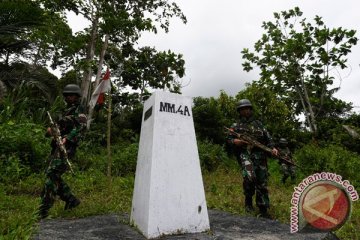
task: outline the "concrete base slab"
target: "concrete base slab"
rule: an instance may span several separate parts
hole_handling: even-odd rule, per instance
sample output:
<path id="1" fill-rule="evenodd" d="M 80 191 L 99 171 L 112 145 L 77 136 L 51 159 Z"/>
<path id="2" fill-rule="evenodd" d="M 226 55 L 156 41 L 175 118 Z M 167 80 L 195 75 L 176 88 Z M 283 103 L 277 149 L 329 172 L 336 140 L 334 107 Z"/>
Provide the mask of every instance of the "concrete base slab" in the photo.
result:
<path id="1" fill-rule="evenodd" d="M 291 234 L 288 225 L 272 220 L 247 216 L 240 216 L 217 210 L 209 210 L 209 214 L 211 231 L 203 233 L 176 235 L 160 237 L 160 239 L 173 240 L 178 239 L 195 240 L 233 240 L 237 239 L 250 240 L 280 240 L 284 239 L 301 240 L 306 240 L 337 239 L 330 236 L 326 233 L 301 233 Z M 127 214 L 119 215 L 107 215 L 95 216 L 78 219 L 47 219 L 39 222 L 39 231 L 33 237 L 34 240 L 93 240 L 142 240 L 147 239 L 135 229 L 129 226 L 129 217 Z"/>

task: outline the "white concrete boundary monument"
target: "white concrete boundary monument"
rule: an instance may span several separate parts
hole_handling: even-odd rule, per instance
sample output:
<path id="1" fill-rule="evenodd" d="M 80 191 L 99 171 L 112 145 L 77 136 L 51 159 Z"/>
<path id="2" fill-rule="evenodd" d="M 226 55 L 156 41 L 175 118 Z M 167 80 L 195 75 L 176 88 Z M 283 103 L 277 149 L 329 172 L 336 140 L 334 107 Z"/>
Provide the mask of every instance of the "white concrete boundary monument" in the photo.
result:
<path id="1" fill-rule="evenodd" d="M 130 222 L 140 230 L 143 234 L 148 239 L 170 234 L 203 232 L 210 229 L 208 214 L 198 153 L 191 107 L 192 99 L 178 94 L 156 91 L 144 104 L 139 149 L 137 161 L 135 184 L 132 203 L 131 217 Z"/>

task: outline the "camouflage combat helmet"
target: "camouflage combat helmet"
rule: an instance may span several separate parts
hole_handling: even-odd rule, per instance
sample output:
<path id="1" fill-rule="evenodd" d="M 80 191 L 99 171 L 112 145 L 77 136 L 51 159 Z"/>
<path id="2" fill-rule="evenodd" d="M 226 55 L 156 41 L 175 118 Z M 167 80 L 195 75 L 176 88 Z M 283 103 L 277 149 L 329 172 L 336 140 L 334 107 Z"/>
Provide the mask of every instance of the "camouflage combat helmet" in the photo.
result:
<path id="1" fill-rule="evenodd" d="M 284 138 L 280 138 L 279 143 L 280 145 L 284 145 L 284 146 L 288 144 L 288 141 Z"/>
<path id="2" fill-rule="evenodd" d="M 241 108 L 248 107 L 252 108 L 252 106 L 251 102 L 247 99 L 241 99 L 238 104 L 237 106 L 237 110 L 240 110 Z"/>
<path id="3" fill-rule="evenodd" d="M 75 84 L 69 84 L 65 86 L 62 93 L 64 94 L 62 95 L 71 94 L 75 94 L 79 96 L 80 98 L 81 96 L 81 90 L 79 86 Z"/>

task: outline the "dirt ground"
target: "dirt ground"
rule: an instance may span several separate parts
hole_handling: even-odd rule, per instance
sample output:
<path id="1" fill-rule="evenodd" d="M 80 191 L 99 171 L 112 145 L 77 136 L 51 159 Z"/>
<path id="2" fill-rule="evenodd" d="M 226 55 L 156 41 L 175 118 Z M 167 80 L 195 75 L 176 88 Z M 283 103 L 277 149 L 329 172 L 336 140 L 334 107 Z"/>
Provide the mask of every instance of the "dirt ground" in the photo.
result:
<path id="1" fill-rule="evenodd" d="M 328 234 L 312 232 L 291 234 L 289 226 L 274 220 L 252 217 L 235 215 L 225 212 L 217 210 L 209 210 L 209 215 L 211 231 L 204 233 L 186 234 L 178 235 L 164 236 L 158 239 L 176 240 L 174 239 L 199 240 L 206 240 L 210 239 L 225 240 L 235 239 L 250 240 L 278 240 L 282 239 L 291 240 L 335 240 L 337 238 Z M 119 215 L 107 215 L 95 216 L 78 219 L 46 219 L 39 222 L 39 230 L 33 237 L 34 240 L 100 240 L 125 240 L 129 239 L 140 240 L 146 239 L 143 235 L 129 225 L 129 217 L 127 214 Z"/>

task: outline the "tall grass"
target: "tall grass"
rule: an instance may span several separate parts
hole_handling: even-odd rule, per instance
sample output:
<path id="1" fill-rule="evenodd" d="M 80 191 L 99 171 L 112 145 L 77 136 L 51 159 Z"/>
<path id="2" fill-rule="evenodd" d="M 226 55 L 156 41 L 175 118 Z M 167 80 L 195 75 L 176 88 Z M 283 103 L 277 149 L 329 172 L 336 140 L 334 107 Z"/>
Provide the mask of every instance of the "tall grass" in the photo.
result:
<path id="1" fill-rule="evenodd" d="M 109 213 L 118 213 L 129 212 L 131 208 L 132 191 L 134 182 L 134 176 L 129 176 L 125 178 L 119 177 L 114 177 L 110 179 L 100 172 L 96 170 L 89 170 L 85 172 L 78 172 L 75 177 L 69 174 L 64 175 L 64 179 L 70 186 L 77 197 L 81 199 L 81 203 L 78 207 L 71 211 L 64 211 L 64 202 L 58 199 L 50 212 L 49 218 L 78 218 Z M 40 194 L 45 176 L 40 174 L 11 185 L 0 185 L 0 230 L 0 239 L 29 239 L 33 233 L 37 230 L 37 220 L 35 212 L 37 211 L 40 201 Z"/>
<path id="2" fill-rule="evenodd" d="M 78 161 L 74 165 L 81 164 L 85 161 L 81 158 L 87 158 L 95 162 L 82 171 L 77 171 L 75 176 L 65 173 L 64 178 L 75 194 L 82 202 L 79 206 L 71 211 L 65 211 L 63 202 L 58 199 L 50 212 L 49 218 L 80 218 L 93 215 L 112 213 L 130 213 L 134 179 L 134 174 L 132 170 L 125 175 L 121 168 L 113 172 L 117 174 L 110 179 L 106 176 L 106 170 L 99 167 L 106 163 L 106 155 L 101 151 L 87 152 L 87 154 L 81 150 L 78 156 Z M 6 184 L 0 182 L 0 239 L 29 239 L 37 230 L 37 221 L 34 214 L 39 205 L 40 195 L 45 177 L 43 173 L 38 173 Z M 211 147 L 211 143 L 205 143 L 200 146 L 200 157 L 203 161 L 203 179 L 208 209 L 218 209 L 241 215 L 250 215 L 245 212 L 241 172 L 235 159 L 229 158 L 218 147 L 211 151 L 206 151 L 206 147 Z M 284 185 L 281 181 L 280 165 L 274 160 L 269 160 L 270 175 L 269 180 L 269 191 L 271 204 L 270 213 L 274 218 L 283 223 L 290 223 L 290 203 L 294 185 L 289 182 Z M 336 231 L 336 235 L 343 239 L 359 239 L 360 219 L 360 202 L 353 202 L 353 208 L 351 217 L 342 228 Z M 123 157 L 117 156 L 119 163 L 115 163 L 114 167 L 123 168 L 125 156 L 129 159 L 129 167 L 133 165 L 134 152 L 136 152 L 136 145 L 130 145 L 127 151 L 118 151 L 117 155 L 124 153 Z M 299 170 L 298 184 L 302 179 L 303 175 Z M 257 210 L 252 216 L 258 217 Z M 214 168 L 207 168 L 210 166 L 217 166 Z M 75 169 L 80 169 L 78 165 Z M 217 169 L 212 171 L 208 169 Z"/>
<path id="3" fill-rule="evenodd" d="M 65 179 L 82 202 L 78 207 L 71 211 L 65 211 L 63 202 L 57 201 L 51 210 L 49 218 L 79 218 L 93 215 L 130 212 L 134 180 L 134 176 L 120 177 L 113 177 L 111 183 L 105 175 L 97 170 L 89 170 L 85 172 L 77 173 L 76 176 L 65 175 Z M 39 174 L 12 185 L 5 186 L 1 185 L 0 193 L 0 226 L 2 239 L 28 239 L 37 229 L 36 219 L 34 214 L 39 204 L 39 197 L 41 190 L 44 176 Z M 244 201 L 242 185 L 242 180 L 239 169 L 231 169 L 220 167 L 217 171 L 204 174 L 203 176 L 208 208 L 213 209 L 218 209 L 241 215 L 248 215 L 244 209 Z M 275 166 L 271 173 L 269 187 L 271 203 L 270 214 L 276 219 L 283 223 L 289 223 L 290 217 L 290 201 L 294 186 L 289 183 L 283 185 L 280 181 L 281 177 Z M 359 239 L 360 213 L 360 205 L 358 201 L 353 204 L 353 209 L 351 217 L 343 227 L 335 232 L 342 239 Z M 257 211 L 252 215 L 257 216 Z"/>
<path id="4" fill-rule="evenodd" d="M 242 185 L 242 179 L 240 170 L 234 169 L 221 168 L 216 171 L 204 175 L 204 183 L 206 194 L 207 203 L 209 208 L 219 209 L 233 213 L 243 215 L 250 215 L 245 212 L 245 207 Z M 270 172 L 269 183 L 270 208 L 269 212 L 273 218 L 285 224 L 289 224 L 290 220 L 290 215 L 291 199 L 294 188 L 302 179 L 302 173 L 298 174 L 296 185 L 289 182 L 285 184 L 281 184 L 281 175 L 280 168 L 277 162 L 273 161 L 269 161 L 269 168 Z M 360 239 L 360 201 L 352 202 L 352 211 L 351 216 L 343 226 L 334 232 L 341 240 L 351 240 Z M 257 211 L 252 215 L 257 217 L 259 213 Z"/>

